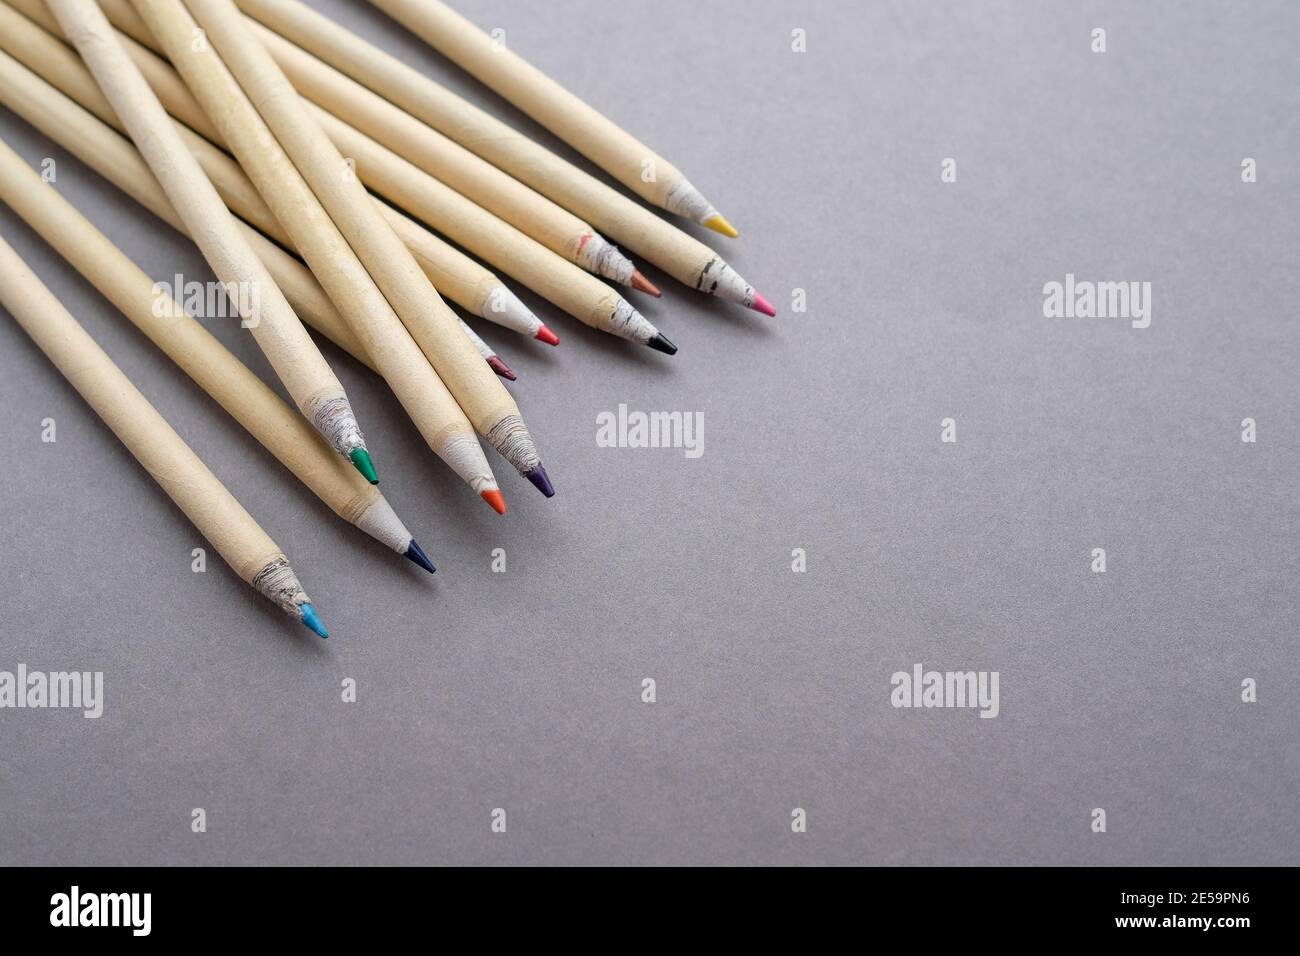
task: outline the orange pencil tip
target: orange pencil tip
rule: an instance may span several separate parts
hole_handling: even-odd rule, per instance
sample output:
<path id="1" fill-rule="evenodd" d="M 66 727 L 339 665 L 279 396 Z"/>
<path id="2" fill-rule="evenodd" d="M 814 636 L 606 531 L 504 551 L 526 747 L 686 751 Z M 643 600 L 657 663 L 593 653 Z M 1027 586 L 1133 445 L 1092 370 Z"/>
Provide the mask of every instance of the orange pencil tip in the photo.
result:
<path id="1" fill-rule="evenodd" d="M 633 288 L 639 291 L 650 295 L 656 298 L 661 297 L 661 291 L 637 270 L 634 269 L 631 278 L 630 283 Z"/>
<path id="2" fill-rule="evenodd" d="M 499 514 L 503 515 L 508 511 L 502 493 L 498 490 L 489 490 L 481 493 L 481 497 Z"/>

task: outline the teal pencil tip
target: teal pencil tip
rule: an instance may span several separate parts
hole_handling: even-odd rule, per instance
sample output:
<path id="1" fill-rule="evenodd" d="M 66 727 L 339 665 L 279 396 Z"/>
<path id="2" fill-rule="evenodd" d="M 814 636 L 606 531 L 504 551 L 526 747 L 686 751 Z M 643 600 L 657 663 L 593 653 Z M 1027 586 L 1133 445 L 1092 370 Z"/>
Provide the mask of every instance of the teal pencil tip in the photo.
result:
<path id="1" fill-rule="evenodd" d="M 313 604 L 309 603 L 305 603 L 298 606 L 302 616 L 302 621 L 304 625 L 324 639 L 329 637 L 329 633 L 324 626 Z"/>
<path id="2" fill-rule="evenodd" d="M 351 452 L 350 459 L 358 471 L 372 484 L 379 484 L 377 473 L 367 450 L 363 448 L 357 448 Z"/>

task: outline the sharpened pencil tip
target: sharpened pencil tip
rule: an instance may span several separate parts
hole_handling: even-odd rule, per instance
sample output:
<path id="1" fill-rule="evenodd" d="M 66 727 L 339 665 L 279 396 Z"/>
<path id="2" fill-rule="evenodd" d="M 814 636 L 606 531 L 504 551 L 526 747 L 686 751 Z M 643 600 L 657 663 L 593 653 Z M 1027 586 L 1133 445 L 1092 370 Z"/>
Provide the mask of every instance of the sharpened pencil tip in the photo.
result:
<path id="1" fill-rule="evenodd" d="M 298 606 L 302 616 L 302 623 L 311 630 L 322 638 L 327 639 L 330 635 L 321 621 L 319 616 L 313 604 L 309 603 L 305 603 Z"/>
<path id="2" fill-rule="evenodd" d="M 631 286 L 637 290 L 650 295 L 656 298 L 660 298 L 662 294 L 660 290 L 643 275 L 639 271 L 634 269 L 631 278 Z"/>
<path id="3" fill-rule="evenodd" d="M 423 550 L 413 538 L 409 543 L 407 549 L 404 553 L 406 557 L 430 573 L 435 573 L 436 569 Z"/>
<path id="4" fill-rule="evenodd" d="M 510 381 L 515 381 L 518 377 L 503 360 L 498 356 L 493 355 L 486 360 L 489 365 L 497 375 Z"/>
<path id="5" fill-rule="evenodd" d="M 363 448 L 357 448 L 351 452 L 350 459 L 356 468 L 370 484 L 377 485 L 379 481 L 370 456 L 367 450 Z"/>
<path id="6" fill-rule="evenodd" d="M 716 213 L 703 222 L 703 225 L 712 230 L 730 238 L 737 238 L 739 234 L 737 230 L 730 224 L 726 218 L 719 213 Z"/>
<path id="7" fill-rule="evenodd" d="M 507 511 L 507 507 L 502 493 L 498 490 L 489 490 L 481 492 L 481 497 L 499 514 L 504 515 Z"/>
<path id="8" fill-rule="evenodd" d="M 535 338 L 542 341 L 548 345 L 555 346 L 559 345 L 559 339 L 548 327 L 542 324 L 536 333 Z"/>
<path id="9" fill-rule="evenodd" d="M 657 333 L 646 344 L 651 348 L 669 355 L 674 355 L 677 351 L 677 347 L 661 333 Z"/>
<path id="10" fill-rule="evenodd" d="M 545 497 L 549 498 L 555 496 L 555 491 L 549 478 L 543 466 L 539 463 L 535 469 L 525 474 L 525 476 Z"/>
<path id="11" fill-rule="evenodd" d="M 772 317 L 776 316 L 776 309 L 762 295 L 755 291 L 753 297 L 753 302 L 751 306 L 753 310 Z"/>

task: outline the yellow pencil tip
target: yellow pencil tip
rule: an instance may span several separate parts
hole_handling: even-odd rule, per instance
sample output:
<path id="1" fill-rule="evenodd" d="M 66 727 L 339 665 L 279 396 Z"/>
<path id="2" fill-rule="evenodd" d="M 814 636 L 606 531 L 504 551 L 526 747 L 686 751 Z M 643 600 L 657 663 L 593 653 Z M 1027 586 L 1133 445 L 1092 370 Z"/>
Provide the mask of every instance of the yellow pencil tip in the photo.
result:
<path id="1" fill-rule="evenodd" d="M 731 225 L 725 217 L 716 213 L 702 223 L 707 227 L 721 234 L 730 238 L 737 238 L 739 234 L 737 230 Z"/>

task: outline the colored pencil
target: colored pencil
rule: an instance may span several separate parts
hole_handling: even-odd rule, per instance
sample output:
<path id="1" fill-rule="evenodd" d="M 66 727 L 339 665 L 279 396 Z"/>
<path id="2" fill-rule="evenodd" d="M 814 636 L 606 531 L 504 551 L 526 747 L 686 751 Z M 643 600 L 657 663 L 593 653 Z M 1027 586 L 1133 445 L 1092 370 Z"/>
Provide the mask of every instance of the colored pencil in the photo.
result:
<path id="1" fill-rule="evenodd" d="M 775 315 L 775 308 L 712 249 L 487 113 L 464 100 L 382 50 L 296 0 L 239 0 L 241 8 L 256 20 L 376 92 L 394 104 L 587 221 L 605 235 L 688 286 L 767 315 Z M 101 0 L 124 31 L 130 33 L 132 19 L 124 0 Z"/>
<path id="2" fill-rule="evenodd" d="M 335 449 L 373 483 L 378 480 L 354 413 L 341 384 L 262 263 L 238 229 L 236 221 L 181 140 L 166 112 L 126 53 L 94 0 L 50 0 L 49 6 L 154 173 L 212 269 L 229 290 L 245 290 L 243 319 L 301 412 Z"/>
<path id="3" fill-rule="evenodd" d="M 376 198 L 372 197 L 382 216 L 408 250 L 436 290 L 469 312 L 519 334 L 556 346 L 560 339 L 516 295 L 498 276 L 409 217 Z"/>
<path id="4" fill-rule="evenodd" d="M 139 0 L 137 8 L 187 85 L 333 303 L 360 341 L 432 450 L 496 510 L 504 508 L 501 492 L 468 420 L 371 277 L 224 64 L 218 51 L 208 48 L 195 49 L 191 41 L 198 27 L 180 0 Z"/>
<path id="5" fill-rule="evenodd" d="M 223 146 L 221 138 L 174 69 L 155 52 L 158 43 L 140 17 L 129 5 L 103 4 L 113 21 L 125 25 L 117 36 L 167 110 L 179 121 L 178 132 L 232 212 L 281 244 L 290 245 L 289 239 L 242 170 L 214 145 Z M 376 200 L 378 208 L 408 248 L 437 290 L 474 315 L 550 345 L 557 345 L 560 339 L 491 271 L 388 205 Z M 0 46 L 113 127 L 125 130 L 77 56 L 60 55 L 66 48 L 58 25 L 40 0 L 7 0 L 11 12 L 0 2 L 0 16 L 8 12 L 4 30 L 0 30 Z"/>
<path id="6" fill-rule="evenodd" d="M 510 381 L 517 381 L 517 376 L 504 360 L 462 319 L 458 316 L 458 320 L 463 331 L 475 348 L 497 375 Z"/>
<path id="7" fill-rule="evenodd" d="M 405 246 L 379 212 L 370 196 L 356 177 L 339 175 L 346 168 L 343 158 L 306 110 L 298 94 L 251 32 L 231 0 L 190 0 L 187 6 L 275 136 L 396 311 L 478 431 L 525 477 L 548 498 L 555 492 L 516 403 L 458 327 L 456 319 Z"/>
<path id="8" fill-rule="evenodd" d="M 660 293 L 615 246 L 576 216 L 350 78 L 252 20 L 254 31 L 301 95 L 409 161 L 459 193 L 574 264 L 603 277 L 657 297 Z"/>
<path id="9" fill-rule="evenodd" d="M 381 492 L 335 454 L 309 425 L 177 303 L 158 289 L 153 280 L 0 139 L 0 199 L 7 204 L 161 350 L 341 518 L 432 573 L 433 566 Z"/>
<path id="10" fill-rule="evenodd" d="M 386 13 L 644 199 L 671 212 L 733 238 L 738 233 L 675 166 L 502 43 L 498 42 L 439 0 L 369 0 Z"/>
<path id="11" fill-rule="evenodd" d="M 7 243 L 0 238 L 0 302 L 36 344 L 229 565 L 243 579 L 286 612 L 322 637 L 329 637 L 316 610 L 279 547 L 122 372 Z"/>
<path id="12" fill-rule="evenodd" d="M 132 145 L 96 117 L 0 51 L 0 102 L 66 149 L 180 233 L 187 236 L 184 224 L 170 205 L 153 175 Z M 299 261 L 242 221 L 239 226 L 297 312 L 314 328 L 377 373 L 367 352 L 331 302 L 311 272 Z M 513 375 L 509 367 L 484 344 L 479 350 L 489 365 L 504 378 Z M 485 500 L 502 514 L 504 501 L 496 492 Z M 0 27 L 6 26 L 0 4 Z"/>
<path id="13" fill-rule="evenodd" d="M 178 120 L 178 132 L 232 212 L 289 249 L 291 241 L 240 166 L 211 144 L 221 138 L 171 65 L 130 37 L 116 34 L 167 110 Z M 378 203 L 432 281 L 461 307 L 503 326 L 554 345 L 559 340 L 494 274 L 387 205 Z M 0 47 L 103 121 L 125 133 L 125 129 L 78 56 L 58 37 L 59 27 L 40 0 L 0 1 Z M 299 317 L 374 371 L 374 365 L 307 269 L 257 232 L 245 233 Z M 136 194 L 137 185 L 125 186 L 111 166 L 106 170 L 91 150 L 86 156 L 79 139 L 63 144 L 158 215 L 150 199 Z M 79 138 L 85 121 L 60 108 L 61 126 L 75 129 Z M 14 81 L 38 101 L 48 95 L 29 92 L 40 81 L 27 77 Z M 41 126 L 45 118 L 27 117 L 35 125 Z M 144 181 L 156 184 L 150 172 Z M 194 132 L 201 127 L 208 139 Z"/>
<path id="14" fill-rule="evenodd" d="M 132 143 L 87 110 L 8 55 L 0 51 L 0 102 L 75 156 L 145 208 L 187 237 L 184 223 L 171 206 L 153 174 Z M 298 313 L 320 333 L 373 370 L 370 359 L 306 266 L 242 221 L 239 228 Z M 0 46 L 11 35 L 3 29 L 9 25 L 4 16 L 7 8 L 0 4 Z M 55 58 L 48 56 L 43 62 L 47 69 Z M 235 166 L 228 156 L 223 162 Z M 63 48 L 75 61 L 76 55 Z M 94 86 L 87 72 L 86 81 Z M 112 115 L 105 101 L 104 109 Z"/>
<path id="15" fill-rule="evenodd" d="M 390 150 L 308 101 L 303 106 L 338 149 L 355 163 L 358 177 L 383 197 L 416 216 L 469 251 L 498 268 L 592 328 L 674 355 L 676 347 L 617 291 L 450 188 Z"/>

